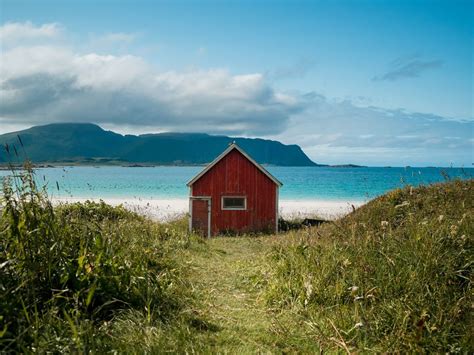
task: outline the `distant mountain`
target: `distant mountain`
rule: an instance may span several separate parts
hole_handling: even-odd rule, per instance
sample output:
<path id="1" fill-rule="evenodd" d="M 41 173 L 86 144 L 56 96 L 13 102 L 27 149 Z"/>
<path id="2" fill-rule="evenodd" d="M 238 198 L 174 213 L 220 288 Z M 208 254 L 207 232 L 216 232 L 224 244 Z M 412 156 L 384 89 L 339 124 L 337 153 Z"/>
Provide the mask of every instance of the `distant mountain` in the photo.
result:
<path id="1" fill-rule="evenodd" d="M 7 144 L 11 147 L 16 146 L 19 156 L 24 157 L 23 148 L 30 160 L 36 163 L 75 163 L 122 164 L 126 163 L 141 164 L 183 165 L 190 164 L 204 164 L 210 162 L 224 150 L 230 142 L 234 141 L 254 158 L 258 163 L 285 166 L 314 166 L 318 165 L 309 159 L 298 145 L 285 145 L 277 141 L 211 135 L 199 133 L 169 133 L 136 135 L 121 135 L 111 131 L 107 131 L 94 124 L 62 123 L 34 127 L 21 131 L 0 135 L 0 145 Z M 5 149 L 1 149 L 0 162 L 17 161 L 14 150 L 10 148 L 10 158 Z M 21 149 L 18 137 L 19 135 L 23 144 Z"/>

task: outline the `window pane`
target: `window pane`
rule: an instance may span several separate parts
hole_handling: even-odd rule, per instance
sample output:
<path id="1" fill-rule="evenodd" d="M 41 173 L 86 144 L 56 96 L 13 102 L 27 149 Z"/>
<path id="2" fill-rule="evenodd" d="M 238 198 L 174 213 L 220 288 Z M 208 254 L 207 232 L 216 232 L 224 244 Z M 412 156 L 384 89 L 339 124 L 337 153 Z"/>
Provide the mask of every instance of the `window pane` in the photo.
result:
<path id="1" fill-rule="evenodd" d="M 223 200 L 224 208 L 239 208 L 244 209 L 245 207 L 245 198 L 241 197 L 225 197 Z"/>

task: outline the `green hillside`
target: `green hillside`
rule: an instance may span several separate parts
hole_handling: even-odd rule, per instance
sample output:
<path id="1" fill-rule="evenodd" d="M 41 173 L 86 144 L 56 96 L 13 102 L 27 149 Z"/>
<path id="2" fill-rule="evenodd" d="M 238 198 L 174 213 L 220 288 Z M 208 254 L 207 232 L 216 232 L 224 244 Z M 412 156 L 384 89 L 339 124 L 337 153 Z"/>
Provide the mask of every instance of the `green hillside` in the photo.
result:
<path id="1" fill-rule="evenodd" d="M 320 348 L 344 352 L 405 353 L 471 353 L 474 349 L 473 292 L 472 285 L 474 273 L 474 179 L 394 190 L 370 202 L 344 218 L 314 229 L 290 233 L 279 241 L 270 254 L 270 264 L 266 297 L 270 309 L 294 312 L 299 320 L 295 325 L 308 341 L 316 342 Z"/>
<path id="2" fill-rule="evenodd" d="M 121 135 L 110 131 L 106 131 L 94 124 L 85 124 L 66 123 L 32 127 L 22 131 L 5 134 L 0 136 L 0 144 L 19 147 L 18 135 L 20 136 L 27 156 L 35 163 L 135 163 L 173 165 L 196 164 L 204 164 L 210 162 L 224 150 L 230 142 L 234 141 L 251 155 L 258 163 L 285 166 L 312 166 L 317 165 L 308 158 L 298 145 L 285 145 L 276 141 L 211 135 L 195 133 L 174 133 L 148 134 L 136 136 L 132 135 Z M 9 159 L 6 151 L 2 149 L 0 156 L 0 162 L 5 162 Z M 25 156 L 21 149 L 20 157 Z"/>

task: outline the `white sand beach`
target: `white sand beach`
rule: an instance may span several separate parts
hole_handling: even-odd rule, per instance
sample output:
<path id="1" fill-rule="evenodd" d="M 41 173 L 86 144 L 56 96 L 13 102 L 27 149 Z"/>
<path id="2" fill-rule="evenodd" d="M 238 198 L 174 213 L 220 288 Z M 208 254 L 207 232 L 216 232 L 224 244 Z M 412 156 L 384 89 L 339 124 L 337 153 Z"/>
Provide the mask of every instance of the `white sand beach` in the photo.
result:
<path id="1" fill-rule="evenodd" d="M 309 217 L 319 217 L 331 220 L 345 215 L 352 211 L 355 208 L 359 207 L 365 203 L 362 201 L 346 201 L 324 200 L 280 200 L 280 204 L 279 208 L 281 216 L 285 218 L 293 218 L 300 217 L 304 218 Z"/>
<path id="2" fill-rule="evenodd" d="M 334 219 L 342 216 L 352 211 L 353 207 L 356 208 L 362 205 L 363 201 L 344 201 L 322 200 L 280 200 L 279 205 L 280 215 L 284 218 L 303 218 L 318 217 L 326 219 Z M 145 199 L 144 198 L 103 198 L 102 200 L 107 203 L 115 206 L 120 204 L 130 210 L 149 217 L 156 220 L 164 221 L 174 219 L 187 213 L 189 208 L 189 201 L 186 199 Z M 55 203 L 83 202 L 87 200 L 98 201 L 102 199 L 96 198 L 54 198 Z"/>

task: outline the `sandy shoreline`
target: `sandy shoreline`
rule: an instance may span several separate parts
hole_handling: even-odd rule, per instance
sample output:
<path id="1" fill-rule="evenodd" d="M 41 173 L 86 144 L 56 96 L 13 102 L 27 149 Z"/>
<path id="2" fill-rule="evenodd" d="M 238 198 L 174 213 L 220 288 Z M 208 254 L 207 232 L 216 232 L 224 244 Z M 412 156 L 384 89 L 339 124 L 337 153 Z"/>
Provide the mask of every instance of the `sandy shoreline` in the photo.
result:
<path id="1" fill-rule="evenodd" d="M 344 215 L 352 211 L 353 207 L 359 207 L 365 202 L 361 201 L 344 201 L 322 200 L 280 200 L 279 205 L 280 215 L 285 218 L 290 218 L 321 217 L 327 219 L 334 219 Z M 108 198 L 106 197 L 101 200 L 111 205 L 122 205 L 128 209 L 157 220 L 169 220 L 180 216 L 188 212 L 190 202 L 186 199 L 155 199 L 131 198 Z M 87 200 L 99 201 L 101 198 L 66 198 L 62 197 L 53 199 L 56 203 L 83 202 Z"/>

